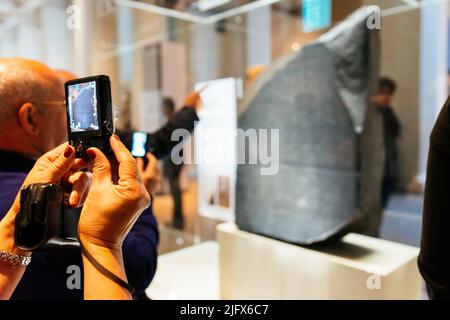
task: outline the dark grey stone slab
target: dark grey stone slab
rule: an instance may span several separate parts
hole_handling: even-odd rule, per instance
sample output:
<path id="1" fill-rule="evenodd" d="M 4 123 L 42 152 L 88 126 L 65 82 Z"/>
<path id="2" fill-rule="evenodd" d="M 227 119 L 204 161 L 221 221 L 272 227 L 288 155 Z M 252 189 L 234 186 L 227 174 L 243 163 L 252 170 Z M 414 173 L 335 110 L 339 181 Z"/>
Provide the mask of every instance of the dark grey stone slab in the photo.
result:
<path id="1" fill-rule="evenodd" d="M 243 129 L 279 129 L 280 141 L 280 168 L 278 174 L 271 176 L 262 176 L 259 165 L 239 165 L 237 178 L 236 223 L 242 229 L 299 244 L 312 244 L 338 238 L 347 232 L 356 231 L 374 232 L 378 227 L 381 213 L 380 200 L 380 188 L 383 163 L 383 152 L 381 119 L 376 109 L 367 102 L 376 84 L 378 68 L 378 32 L 366 29 L 367 10 L 361 9 L 316 42 L 305 47 L 295 54 L 278 61 L 251 89 L 241 107 L 238 126 Z"/>

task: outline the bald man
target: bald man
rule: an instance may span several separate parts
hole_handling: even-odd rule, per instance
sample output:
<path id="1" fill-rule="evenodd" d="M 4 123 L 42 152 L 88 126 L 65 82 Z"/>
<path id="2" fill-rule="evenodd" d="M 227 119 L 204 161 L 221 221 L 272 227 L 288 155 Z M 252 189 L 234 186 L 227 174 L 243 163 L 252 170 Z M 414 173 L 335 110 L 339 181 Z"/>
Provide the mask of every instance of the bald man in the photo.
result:
<path id="1" fill-rule="evenodd" d="M 31 158 L 37 158 L 67 140 L 66 115 L 64 90 L 59 79 L 52 70 L 43 64 L 33 61 L 21 59 L 0 59 L 0 149 L 15 152 Z"/>
<path id="2" fill-rule="evenodd" d="M 59 79 L 53 71 L 43 64 L 33 61 L 21 59 L 0 59 L 0 219 L 7 213 L 26 176 L 33 166 L 36 159 L 45 153 L 67 140 L 66 111 L 64 101 L 64 91 Z M 12 298 L 22 298 L 26 299 L 58 297 L 64 294 L 67 290 L 67 268 L 71 265 L 77 265 L 81 258 L 79 251 L 76 255 L 62 253 L 54 254 L 42 252 L 33 254 L 33 260 L 16 290 Z M 81 291 L 77 296 L 82 297 Z M 65 267 L 60 267 L 61 262 Z"/>

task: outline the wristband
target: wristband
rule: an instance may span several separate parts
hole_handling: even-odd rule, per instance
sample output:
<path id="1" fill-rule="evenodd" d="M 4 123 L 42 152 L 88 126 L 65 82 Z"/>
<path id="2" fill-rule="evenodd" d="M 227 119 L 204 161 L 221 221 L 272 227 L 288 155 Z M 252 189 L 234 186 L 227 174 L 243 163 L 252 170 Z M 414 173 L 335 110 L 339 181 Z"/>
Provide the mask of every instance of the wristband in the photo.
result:
<path id="1" fill-rule="evenodd" d="M 19 266 L 26 267 L 30 264 L 31 260 L 31 256 L 23 256 L 12 253 L 6 252 L 2 250 L 0 250 L 0 263 L 3 263 L 12 266 Z"/>

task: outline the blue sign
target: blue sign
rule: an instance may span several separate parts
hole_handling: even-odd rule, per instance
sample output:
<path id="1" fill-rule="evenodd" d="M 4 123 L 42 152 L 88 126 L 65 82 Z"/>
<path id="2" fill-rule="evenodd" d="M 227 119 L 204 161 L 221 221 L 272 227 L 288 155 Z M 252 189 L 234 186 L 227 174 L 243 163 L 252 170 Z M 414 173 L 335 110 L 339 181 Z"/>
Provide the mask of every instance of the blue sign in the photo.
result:
<path id="1" fill-rule="evenodd" d="M 302 18 L 303 32 L 310 32 L 326 28 L 330 26 L 332 22 L 332 7 L 331 0 L 303 0 L 303 16 Z"/>

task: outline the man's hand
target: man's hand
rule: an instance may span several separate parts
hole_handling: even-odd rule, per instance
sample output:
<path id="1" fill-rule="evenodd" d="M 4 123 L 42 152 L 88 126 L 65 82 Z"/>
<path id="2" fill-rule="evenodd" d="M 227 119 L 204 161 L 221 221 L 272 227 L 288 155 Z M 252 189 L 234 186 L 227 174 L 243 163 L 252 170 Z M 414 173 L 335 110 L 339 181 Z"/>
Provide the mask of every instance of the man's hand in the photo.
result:
<path id="1" fill-rule="evenodd" d="M 79 169 L 86 166 L 82 159 L 75 159 L 75 151 L 73 147 L 65 143 L 45 154 L 39 158 L 27 176 L 23 184 L 25 186 L 37 183 L 54 183 L 63 185 L 72 188 L 69 199 L 69 203 L 74 207 L 82 205 L 89 191 L 91 174 L 79 171 Z M 27 254 L 15 247 L 14 240 L 14 224 L 17 213 L 20 211 L 20 192 L 19 192 L 11 208 L 0 224 L 0 241 L 2 244 L 1 249 L 10 252 L 22 254 Z"/>
<path id="2" fill-rule="evenodd" d="M 148 161 L 147 167 L 145 167 L 143 158 L 137 158 L 137 166 L 139 170 L 142 177 L 143 182 L 149 194 L 153 194 L 156 190 L 160 181 L 160 174 L 158 166 L 158 162 L 155 156 L 150 153 L 146 153 L 146 157 Z"/>
<path id="3" fill-rule="evenodd" d="M 185 98 L 185 102 L 184 105 L 191 108 L 195 109 L 198 112 L 201 107 L 201 92 L 204 90 L 199 90 L 201 91 L 195 91 L 191 93 Z"/>
<path id="4" fill-rule="evenodd" d="M 73 207 L 77 207 L 82 205 L 89 191 L 91 180 L 91 174 L 79 171 L 82 168 L 86 167 L 86 163 L 81 159 L 75 159 L 75 152 L 74 148 L 66 143 L 61 145 L 45 154 L 37 160 L 34 166 L 28 174 L 22 186 L 25 186 L 37 183 L 54 183 L 59 184 L 71 190 L 69 200 L 69 204 Z M 16 213 L 20 210 L 20 204 L 19 193 L 16 198 L 12 207 L 13 211 Z"/>
<path id="5" fill-rule="evenodd" d="M 98 148 L 88 148 L 87 153 L 92 163 L 93 178 L 91 187 L 80 217 L 79 226 L 80 239 L 84 242 L 91 242 L 98 246 L 113 249 L 120 249 L 124 239 L 142 211 L 150 205 L 150 197 L 143 183 L 134 158 L 117 136 L 113 135 L 110 140 L 111 148 L 115 155 L 109 160 Z"/>
<path id="6" fill-rule="evenodd" d="M 81 214 L 79 225 L 79 237 L 84 249 L 94 257 L 98 263 L 124 281 L 127 281 L 122 254 L 122 244 L 129 231 L 141 213 L 150 204 L 150 197 L 143 183 L 134 158 L 117 136 L 113 135 L 110 140 L 111 148 L 115 156 L 108 158 L 97 148 L 91 148 L 86 151 L 92 163 L 93 178 L 92 185 Z M 83 253 L 84 279 L 84 299 L 132 299 L 130 293 L 118 284 L 104 276 Z"/>

